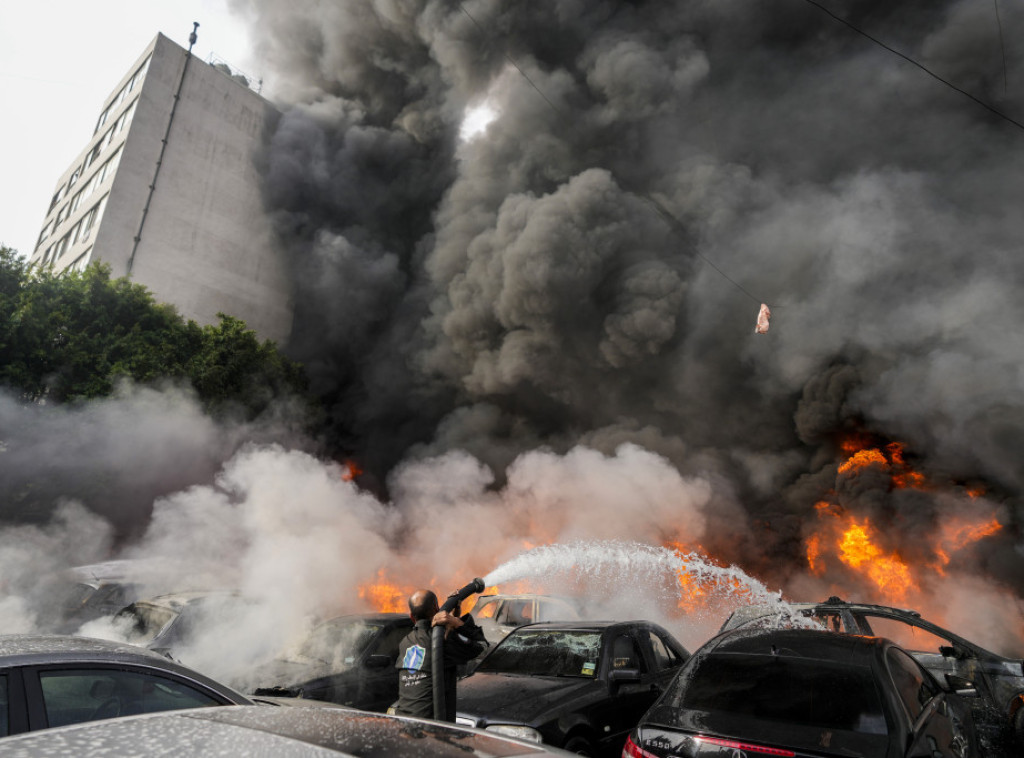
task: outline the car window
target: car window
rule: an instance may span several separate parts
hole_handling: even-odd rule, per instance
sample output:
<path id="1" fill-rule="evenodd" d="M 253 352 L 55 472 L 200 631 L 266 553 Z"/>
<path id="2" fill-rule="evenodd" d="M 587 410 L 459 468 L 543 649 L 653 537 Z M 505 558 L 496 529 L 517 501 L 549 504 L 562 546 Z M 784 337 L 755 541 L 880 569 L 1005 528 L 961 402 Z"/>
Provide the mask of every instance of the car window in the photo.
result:
<path id="1" fill-rule="evenodd" d="M 396 625 L 388 630 L 378 638 L 368 653 L 372 655 L 385 655 L 390 657 L 393 661 L 397 659 L 398 647 L 401 642 L 412 630 L 412 626 L 400 626 Z"/>
<path id="2" fill-rule="evenodd" d="M 515 600 L 506 602 L 502 622 L 514 626 L 520 626 L 526 624 L 533 623 L 533 600 Z"/>
<path id="3" fill-rule="evenodd" d="M 872 634 L 876 636 L 888 638 L 906 650 L 939 654 L 941 647 L 951 645 L 951 641 L 934 634 L 927 630 L 896 619 L 866 614 L 862 617 L 862 622 L 867 622 Z"/>
<path id="4" fill-rule="evenodd" d="M 561 621 L 570 620 L 578 618 L 578 613 L 567 603 L 558 600 L 550 599 L 537 601 L 538 621 Z"/>
<path id="5" fill-rule="evenodd" d="M 710 711 L 824 729 L 844 730 L 868 734 L 886 734 L 887 730 L 882 703 L 869 668 L 786 656 L 715 654 L 701 658 L 690 675 L 677 678 L 666 697 L 667 703 L 676 705 L 672 711 L 682 717 L 682 709 Z"/>
<path id="6" fill-rule="evenodd" d="M 815 611 L 813 617 L 821 626 L 830 631 L 837 632 L 844 632 L 842 617 L 838 612 Z"/>
<path id="7" fill-rule="evenodd" d="M 901 700 L 906 708 L 912 722 L 918 717 L 925 705 L 936 693 L 935 687 L 916 661 L 903 651 L 895 648 L 891 648 L 887 651 L 886 658 L 891 676 Z"/>
<path id="8" fill-rule="evenodd" d="M 128 641 L 137 645 L 144 646 L 151 642 L 177 617 L 177 613 L 170 609 L 147 604 L 133 604 L 119 613 L 116 619 L 130 619 L 130 630 L 128 634 Z"/>
<path id="9" fill-rule="evenodd" d="M 668 668 L 678 667 L 683 661 L 659 635 L 652 631 L 650 634 L 650 641 L 654 653 L 655 671 L 661 671 Z"/>
<path id="10" fill-rule="evenodd" d="M 477 619 L 491 619 L 495 618 L 501 605 L 501 601 L 497 600 L 493 600 L 481 605 L 479 609 L 474 609 L 474 614 Z"/>
<path id="11" fill-rule="evenodd" d="M 611 655 L 611 665 L 613 670 L 624 669 L 633 669 L 645 672 L 646 668 L 636 642 L 630 634 L 620 634 L 612 640 Z"/>
<path id="12" fill-rule="evenodd" d="M 367 646 L 382 628 L 381 624 L 371 624 L 360 621 L 336 621 L 332 620 L 315 627 L 300 648 L 300 656 L 324 664 L 329 664 L 332 668 L 339 670 L 353 665 Z M 393 655 L 397 656 L 397 648 Z"/>
<path id="13" fill-rule="evenodd" d="M 527 628 L 510 634 L 482 661 L 476 671 L 483 672 L 578 677 L 592 678 L 596 677 L 601 647 L 601 636 L 599 632 L 568 630 L 550 630 Z"/>
<path id="14" fill-rule="evenodd" d="M 9 717 L 8 713 L 9 705 L 7 675 L 0 675 L 0 737 L 9 735 Z"/>
<path id="15" fill-rule="evenodd" d="M 152 673 L 97 668 L 74 670 L 49 670 L 40 672 L 39 677 L 42 690 L 48 725 L 52 727 L 126 715 L 225 704 L 224 699 L 173 679 Z"/>

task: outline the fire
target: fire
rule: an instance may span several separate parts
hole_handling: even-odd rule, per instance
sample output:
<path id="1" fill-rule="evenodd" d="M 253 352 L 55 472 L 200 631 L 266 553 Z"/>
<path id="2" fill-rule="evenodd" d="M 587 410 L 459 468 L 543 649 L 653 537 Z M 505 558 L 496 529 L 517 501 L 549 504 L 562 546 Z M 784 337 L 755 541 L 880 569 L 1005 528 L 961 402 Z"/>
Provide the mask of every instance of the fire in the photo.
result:
<path id="1" fill-rule="evenodd" d="M 908 591 L 917 589 L 909 567 L 897 553 L 886 554 L 875 543 L 869 521 L 865 519 L 861 524 L 855 521 L 845 530 L 838 544 L 840 560 L 852 568 L 861 569 L 881 591 L 895 603 L 905 602 Z"/>
<path id="2" fill-rule="evenodd" d="M 871 465 L 880 465 L 888 470 L 889 464 L 887 460 L 880 450 L 872 448 L 858 451 L 839 466 L 839 474 L 846 474 L 857 473 Z"/>
<path id="3" fill-rule="evenodd" d="M 348 482 L 352 481 L 356 478 L 364 473 L 363 469 L 353 460 L 348 459 L 342 463 L 342 467 L 341 480 Z"/>
<path id="4" fill-rule="evenodd" d="M 951 561 L 951 553 L 961 550 L 968 545 L 986 537 L 993 535 L 1001 530 L 1002 526 L 995 518 L 982 523 L 972 523 L 965 521 L 955 521 L 942 526 L 938 545 L 935 550 L 937 560 L 930 566 L 940 575 L 945 576 L 945 569 Z"/>
<path id="5" fill-rule="evenodd" d="M 866 517 L 859 517 L 850 512 L 853 504 L 843 500 L 838 487 L 814 505 L 818 525 L 804 536 L 804 548 L 808 569 L 811 574 L 839 583 L 832 591 L 843 595 L 843 570 L 850 572 L 846 578 L 858 577 L 868 580 L 889 603 L 902 604 L 931 578 L 944 576 L 953 554 L 970 544 L 995 534 L 1002 527 L 990 512 L 979 518 L 963 517 L 943 520 L 932 532 L 918 535 L 934 557 L 912 565 L 898 549 L 885 548 L 879 538 L 880 528 Z M 889 475 L 890 490 L 913 489 L 927 492 L 940 490 L 940 485 L 912 468 L 907 461 L 903 444 L 899 442 L 880 444 L 878 438 L 858 432 L 843 439 L 839 445 L 845 459 L 838 466 L 838 476 L 855 476 L 869 467 Z M 976 486 L 963 489 L 965 505 L 984 494 L 984 488 Z M 898 538 L 900 533 L 891 531 L 899 522 L 881 525 L 881 532 L 890 540 Z"/>
<path id="6" fill-rule="evenodd" d="M 375 610 L 381 612 L 396 612 L 403 613 L 408 612 L 408 597 L 415 590 L 410 587 L 402 587 L 391 582 L 386 576 L 386 572 L 382 569 L 378 573 L 376 582 L 363 585 L 358 588 L 358 596 L 365 601 Z"/>

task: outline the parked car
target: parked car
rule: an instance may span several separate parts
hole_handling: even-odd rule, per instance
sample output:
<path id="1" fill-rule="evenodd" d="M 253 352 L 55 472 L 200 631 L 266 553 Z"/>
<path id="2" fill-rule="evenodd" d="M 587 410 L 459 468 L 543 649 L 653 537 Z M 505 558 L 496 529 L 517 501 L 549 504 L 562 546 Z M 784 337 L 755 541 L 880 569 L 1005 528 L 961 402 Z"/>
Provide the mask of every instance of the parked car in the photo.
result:
<path id="1" fill-rule="evenodd" d="M 395 667 L 399 643 L 413 628 L 413 621 L 406 613 L 346 615 L 325 621 L 315 627 L 293 657 L 274 661 L 256 674 L 260 685 L 254 692 L 258 695 L 280 695 L 321 700 L 383 713 L 398 696 L 398 671 Z"/>
<path id="2" fill-rule="evenodd" d="M 642 719 L 623 749 L 623 758 L 719 758 L 723 756 L 790 756 L 794 758 L 824 758 L 834 756 L 860 756 L 864 758 L 966 758 L 979 755 L 969 706 L 957 695 L 941 688 L 936 680 L 908 653 L 887 639 L 847 635 L 808 629 L 740 630 L 718 635 L 696 651 L 667 690 Z"/>
<path id="3" fill-rule="evenodd" d="M 50 758 L 152 758 L 204 758 L 208 756 L 272 756 L 276 758 L 315 758 L 335 754 L 372 758 L 528 758 L 569 754 L 542 746 L 439 722 L 388 716 L 341 708 L 266 708 L 241 706 L 228 708 L 209 708 L 119 718 L 6 738 L 0 742 L 4 754 L 24 758 L 35 756 Z"/>
<path id="4" fill-rule="evenodd" d="M 175 658 L 179 658 L 179 651 L 195 643 L 197 629 L 210 629 L 213 618 L 230 619 L 235 612 L 249 603 L 233 590 L 211 590 L 170 593 L 136 601 L 122 608 L 114 617 L 114 624 L 127 632 L 129 642 Z"/>
<path id="5" fill-rule="evenodd" d="M 1024 753 L 1024 662 L 994 653 L 923 618 L 915 611 L 868 604 L 848 603 L 835 596 L 821 603 L 792 603 L 781 606 L 756 605 L 738 609 L 724 623 L 722 629 L 761 627 L 776 628 L 793 625 L 794 618 L 810 620 L 827 629 L 851 634 L 881 636 L 892 640 L 907 650 L 942 683 L 964 693 L 972 709 L 981 742 L 995 750 L 1008 750 L 1015 743 L 1017 754 Z"/>
<path id="6" fill-rule="evenodd" d="M 456 722 L 550 745 L 583 755 L 618 755 L 630 730 L 668 684 L 689 655 L 685 648 L 665 629 L 646 621 L 608 622 L 577 622 L 538 623 L 515 629 L 484 657 L 473 673 L 458 683 Z"/>
<path id="7" fill-rule="evenodd" d="M 124 643 L 70 636 L 0 635 L 0 736 L 136 713 L 231 704 L 254 704 L 253 700 L 203 675 L 153 652 Z"/>
<path id="8" fill-rule="evenodd" d="M 482 628 L 489 643 L 493 646 L 512 630 L 522 625 L 539 622 L 579 620 L 581 616 L 572 600 L 562 597 L 537 594 L 493 594 L 479 597 L 472 610 L 472 615 L 476 623 Z"/>

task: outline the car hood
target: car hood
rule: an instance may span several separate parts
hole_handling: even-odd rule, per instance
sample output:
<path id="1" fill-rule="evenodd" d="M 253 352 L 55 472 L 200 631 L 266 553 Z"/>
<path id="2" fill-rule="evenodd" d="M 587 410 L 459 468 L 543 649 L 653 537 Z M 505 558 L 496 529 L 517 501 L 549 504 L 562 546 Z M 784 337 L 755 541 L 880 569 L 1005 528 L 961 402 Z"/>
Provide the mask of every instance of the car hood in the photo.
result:
<path id="1" fill-rule="evenodd" d="M 573 677 L 556 677 L 485 673 L 478 672 L 458 682 L 457 709 L 459 713 L 477 720 L 482 719 L 489 723 L 517 723 L 535 725 L 557 716 L 558 709 L 589 693 L 604 692 L 603 683 L 596 680 Z"/>
<path id="2" fill-rule="evenodd" d="M 290 689 L 318 680 L 343 674 L 346 671 L 330 671 L 330 667 L 323 663 L 293 660 L 279 659 L 269 662 L 260 668 L 255 678 L 258 688 L 272 688 L 277 687 Z"/>

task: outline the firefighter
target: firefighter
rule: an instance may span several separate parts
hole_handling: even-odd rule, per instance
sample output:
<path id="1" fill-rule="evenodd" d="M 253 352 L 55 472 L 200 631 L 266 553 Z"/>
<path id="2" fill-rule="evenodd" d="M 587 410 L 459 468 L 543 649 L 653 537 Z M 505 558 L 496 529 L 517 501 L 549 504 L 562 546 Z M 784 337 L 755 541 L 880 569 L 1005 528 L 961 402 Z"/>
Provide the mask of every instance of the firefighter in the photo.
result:
<path id="1" fill-rule="evenodd" d="M 396 665 L 399 670 L 399 698 L 393 710 L 396 714 L 433 719 L 433 700 L 431 630 L 434 625 L 445 627 L 444 652 L 446 714 L 443 720 L 454 722 L 456 709 L 456 689 L 457 665 L 469 662 L 487 648 L 482 632 L 469 615 L 461 617 L 457 614 L 439 610 L 437 596 L 431 590 L 421 589 L 413 593 L 409 599 L 410 615 L 414 622 L 414 628 L 400 643 Z"/>

